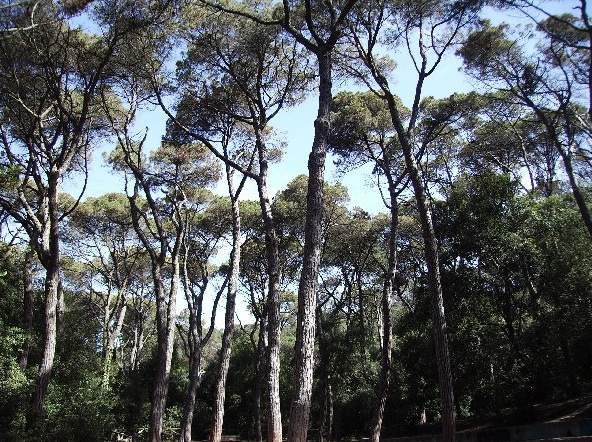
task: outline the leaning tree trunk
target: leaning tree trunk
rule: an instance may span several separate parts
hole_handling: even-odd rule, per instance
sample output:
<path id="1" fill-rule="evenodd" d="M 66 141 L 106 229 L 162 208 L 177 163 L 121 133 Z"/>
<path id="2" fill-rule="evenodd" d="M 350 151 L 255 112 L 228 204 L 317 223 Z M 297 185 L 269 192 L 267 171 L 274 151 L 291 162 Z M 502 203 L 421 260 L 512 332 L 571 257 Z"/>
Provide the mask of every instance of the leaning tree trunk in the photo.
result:
<path id="1" fill-rule="evenodd" d="M 232 347 L 232 343 L 234 327 L 235 307 L 238 284 L 240 265 L 240 254 L 241 250 L 240 241 L 240 219 L 239 202 L 237 196 L 232 196 L 232 245 L 230 271 L 231 272 L 228 284 L 228 288 L 225 317 L 225 326 L 223 334 L 221 351 L 215 395 L 211 430 L 209 442 L 220 442 L 222 437 L 225 401 L 226 383 L 229 367 Z M 229 178 L 229 185 L 230 195 L 234 194 L 232 189 L 231 178 Z M 190 442 L 190 438 L 185 441 Z"/>
<path id="2" fill-rule="evenodd" d="M 317 118 L 315 122 L 315 132 L 312 150 L 309 156 L 308 167 L 309 171 L 303 264 L 298 293 L 298 305 L 297 332 L 295 349 L 294 386 L 291 405 L 287 438 L 289 442 L 305 442 L 307 437 L 313 381 L 316 299 L 322 240 L 323 196 L 324 174 L 328 135 L 330 128 L 330 109 L 332 101 L 332 87 L 331 50 L 317 52 L 319 68 L 319 106 Z"/>
<path id="3" fill-rule="evenodd" d="M 434 330 L 434 335 L 442 410 L 442 434 L 444 442 L 451 442 L 455 441 L 456 425 L 456 419 L 450 359 L 448 344 L 448 335 L 439 266 L 438 247 L 431 214 L 421 176 L 409 138 L 408 132 L 403 128 L 402 121 L 394 96 L 390 93 L 384 77 L 378 77 L 379 82 L 386 95 L 393 124 L 397 133 L 403 152 L 407 169 L 413 189 L 420 220 L 424 245 L 424 252 L 427 268 L 428 288 L 431 299 Z"/>
<path id="4" fill-rule="evenodd" d="M 409 149 L 404 149 L 405 156 L 418 208 L 424 243 L 424 250 L 428 275 L 428 287 L 431 298 L 434 334 L 442 409 L 442 429 L 444 442 L 451 442 L 455 441 L 456 425 L 456 420 L 450 358 L 448 346 L 448 334 L 439 267 L 438 248 L 430 211 L 418 168 L 412 153 Z"/>
<path id="5" fill-rule="evenodd" d="M 409 168 L 418 207 L 424 240 L 425 255 L 428 274 L 428 286 L 431 297 L 434 334 L 442 409 L 442 423 L 443 441 L 450 442 L 455 441 L 456 420 L 450 358 L 448 346 L 448 334 L 439 267 L 438 248 L 430 211 L 419 175 L 417 167 L 413 169 Z"/>
<path id="6" fill-rule="evenodd" d="M 592 216 L 585 198 L 582 193 L 575 174 L 572 163 L 571 156 L 563 147 L 556 143 L 558 145 L 557 149 L 561 156 L 571 189 L 582 219 L 589 235 L 592 236 Z"/>

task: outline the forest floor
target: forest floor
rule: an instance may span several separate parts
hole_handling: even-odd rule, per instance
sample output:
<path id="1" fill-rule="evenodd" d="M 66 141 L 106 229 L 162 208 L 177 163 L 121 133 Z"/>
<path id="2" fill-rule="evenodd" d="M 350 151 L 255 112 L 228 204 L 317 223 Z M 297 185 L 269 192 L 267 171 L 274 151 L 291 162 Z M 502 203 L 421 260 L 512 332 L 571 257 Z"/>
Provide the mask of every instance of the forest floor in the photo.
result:
<path id="1" fill-rule="evenodd" d="M 499 413 L 474 418 L 459 420 L 458 424 L 459 430 L 468 430 L 498 426 L 513 426 L 546 423 L 552 423 L 584 418 L 592 418 L 592 395 L 555 403 L 545 404 L 539 404 L 523 409 L 518 409 L 514 408 L 501 410 Z"/>
<path id="2" fill-rule="evenodd" d="M 578 398 L 555 403 L 539 404 L 524 409 L 512 408 L 504 409 L 496 413 L 457 420 L 457 432 L 475 432 L 497 428 L 556 423 L 588 418 L 592 418 L 592 395 Z M 440 424 L 425 424 L 409 428 L 401 436 L 409 436 L 433 434 L 437 434 L 441 431 Z"/>

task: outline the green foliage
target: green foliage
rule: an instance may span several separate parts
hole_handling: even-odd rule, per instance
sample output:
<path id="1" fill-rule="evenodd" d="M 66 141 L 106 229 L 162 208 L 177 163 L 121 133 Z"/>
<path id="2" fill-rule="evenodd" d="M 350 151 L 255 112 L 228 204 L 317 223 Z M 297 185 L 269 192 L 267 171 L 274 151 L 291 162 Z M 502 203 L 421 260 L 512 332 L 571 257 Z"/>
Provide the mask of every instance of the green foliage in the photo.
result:
<path id="1" fill-rule="evenodd" d="M 100 375 L 91 372 L 84 375 L 79 375 L 75 381 L 62 385 L 54 382 L 47 399 L 46 415 L 42 431 L 42 440 L 60 441 L 83 440 L 102 442 L 115 427 L 115 417 L 112 410 L 117 397 L 111 392 L 107 392 L 102 389 Z"/>
<path id="2" fill-rule="evenodd" d="M 11 190 L 15 189 L 17 187 L 20 168 L 16 165 L 11 164 L 6 166 L 2 165 L 0 167 L 0 186 L 2 189 Z"/>
<path id="3" fill-rule="evenodd" d="M 100 354 L 97 340 L 98 336 L 96 323 L 86 305 L 68 293 L 66 299 L 68 308 L 64 315 L 61 325 L 66 332 L 58 333 L 56 364 L 53 375 L 53 380 L 47 397 L 44 417 L 39 428 L 41 440 L 62 441 L 77 440 L 102 441 L 115 427 L 115 418 L 112 411 L 117 397 L 112 391 L 106 391 L 102 386 L 102 374 L 100 368 Z"/>
<path id="4" fill-rule="evenodd" d="M 537 199 L 516 196 L 516 187 L 507 177 L 487 173 L 460 180 L 445 204 L 446 212 L 438 211 L 440 222 L 438 228 L 443 246 L 443 282 L 450 314 L 451 347 L 457 380 L 457 394 L 460 402 L 467 401 L 469 414 L 512 405 L 522 407 L 541 401 L 557 399 L 577 394 L 589 381 L 589 375 L 583 367 L 588 362 L 586 356 L 578 351 L 582 330 L 589 330 L 590 320 L 581 314 L 590 302 L 590 243 L 574 205 L 568 196 Z"/>
<path id="5" fill-rule="evenodd" d="M 23 372 L 19 364 L 19 359 L 26 339 L 25 332 L 22 326 L 22 304 L 21 263 L 22 255 L 16 247 L 0 244 L 0 271 L 4 274 L 0 279 L 0 392 L 0 439 L 7 440 L 18 440 L 24 425 L 25 408 L 31 389 L 31 372 Z"/>
<path id="6" fill-rule="evenodd" d="M 0 317 L 0 390 L 2 394 L 0 398 L 0 439 L 5 440 L 18 440 L 17 433 L 22 430 L 24 422 L 24 409 L 23 405 L 26 404 L 30 389 L 31 382 L 26 373 L 21 370 L 16 357 L 21 351 L 25 338 L 21 328 L 15 327 L 8 327 Z"/>

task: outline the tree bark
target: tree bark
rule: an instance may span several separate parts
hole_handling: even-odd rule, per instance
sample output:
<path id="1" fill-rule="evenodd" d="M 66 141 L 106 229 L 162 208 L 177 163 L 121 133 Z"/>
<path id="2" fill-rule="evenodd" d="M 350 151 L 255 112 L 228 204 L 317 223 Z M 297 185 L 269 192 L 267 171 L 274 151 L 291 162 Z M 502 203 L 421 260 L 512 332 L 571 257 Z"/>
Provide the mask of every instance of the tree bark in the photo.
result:
<path id="1" fill-rule="evenodd" d="M 287 438 L 288 442 L 305 442 L 307 437 L 313 379 L 315 328 L 316 298 L 322 241 L 323 197 L 324 171 L 328 136 L 330 128 L 330 109 L 332 101 L 332 81 L 331 50 L 317 52 L 319 71 L 319 105 L 317 118 L 315 122 L 315 132 L 313 144 L 308 163 L 309 175 L 307 195 L 307 209 L 303 265 L 298 294 L 298 310 L 294 376 L 294 389 L 291 405 Z"/>
<path id="2" fill-rule="evenodd" d="M 120 334 L 123 327 L 125 317 L 127 309 L 123 293 L 119 291 L 118 296 L 118 300 L 122 301 L 122 305 L 117 316 L 117 321 L 113 330 L 111 331 L 109 322 L 106 323 L 104 331 L 108 336 L 106 342 L 104 353 L 104 362 L 103 371 L 102 388 L 105 390 L 109 389 L 113 359 L 113 350 L 115 347 L 115 343 Z M 107 309 L 109 308 L 107 303 Z"/>
<path id="3" fill-rule="evenodd" d="M 412 184 L 420 219 L 424 244 L 424 251 L 427 267 L 428 287 L 431 299 L 434 330 L 434 335 L 442 410 L 442 436 L 444 442 L 451 442 L 455 441 L 456 425 L 456 419 L 450 359 L 448 345 L 448 335 L 439 267 L 438 248 L 430 210 L 417 164 L 409 143 L 406 138 L 402 144 L 406 163 Z"/>
<path id="4" fill-rule="evenodd" d="M 159 265 L 153 269 L 153 277 L 155 281 L 155 293 L 157 301 L 157 331 L 158 335 L 157 358 L 157 365 L 154 380 L 154 388 L 152 398 L 152 406 L 149 424 L 149 441 L 154 442 L 161 442 L 162 438 L 164 412 L 165 412 L 169 383 L 174 342 L 176 303 L 176 298 L 178 289 L 179 269 L 178 258 L 173 257 L 173 281 L 171 285 L 168 307 L 165 298 L 165 290 Z"/>
<path id="5" fill-rule="evenodd" d="M 264 374 L 266 370 L 265 356 L 267 353 L 266 344 L 267 316 L 261 316 L 259 324 L 259 335 L 257 338 L 257 346 L 255 350 L 255 360 L 253 366 L 255 376 L 253 388 L 253 429 L 255 433 L 255 442 L 263 442 L 263 427 L 261 423 L 261 399 L 263 395 L 263 388 Z"/>
<path id="6" fill-rule="evenodd" d="M 266 368 L 265 357 L 267 352 L 266 347 L 266 333 L 267 325 L 266 316 L 262 316 L 260 319 L 258 340 L 255 354 L 254 369 L 255 381 L 254 379 L 253 400 L 253 423 L 256 442 L 263 442 L 262 425 L 262 413 L 261 400 L 263 393 L 263 377 Z"/>
<path id="7" fill-rule="evenodd" d="M 390 375 L 392 363 L 392 325 L 391 302 L 396 273 L 397 257 L 398 213 L 398 208 L 396 190 L 392 179 L 389 174 L 389 190 L 391 202 L 391 218 L 390 231 L 388 239 L 388 265 L 382 293 L 381 306 L 382 321 L 381 368 L 379 378 L 376 400 L 374 407 L 372 426 L 370 438 L 371 442 L 379 442 L 380 438 L 390 379 Z"/>
<path id="8" fill-rule="evenodd" d="M 226 383 L 229 368 L 232 346 L 234 327 L 235 308 L 240 266 L 240 254 L 241 250 L 240 239 L 240 219 L 239 202 L 237 196 L 231 196 L 232 200 L 232 241 L 231 262 L 230 269 L 231 275 L 229 279 L 227 297 L 225 317 L 225 326 L 223 334 L 222 344 L 214 402 L 214 407 L 209 442 L 220 442 L 222 437 L 224 414 Z M 230 195 L 234 193 L 231 187 L 232 185 L 229 178 Z M 186 442 L 190 442 L 191 439 L 186 439 Z M 229 170 L 227 165 L 227 175 Z"/>
<path id="9" fill-rule="evenodd" d="M 197 390 L 200 382 L 200 377 L 202 350 L 202 336 L 200 320 L 200 315 L 197 314 L 195 306 L 190 306 L 190 333 L 188 345 L 189 347 L 189 382 L 183 410 L 183 415 L 181 423 L 180 442 L 191 442 L 192 425 L 197 394 Z"/>
<path id="10" fill-rule="evenodd" d="M 166 300 L 164 282 L 162 278 L 162 264 L 165 255 L 166 247 L 161 243 L 161 253 L 157 260 L 153 256 L 152 275 L 154 280 L 157 309 L 157 333 L 158 337 L 157 356 L 157 363 L 152 400 L 152 406 L 149 424 L 149 441 L 154 442 L 161 442 L 163 429 L 162 425 L 166 406 L 173 352 L 176 314 L 176 302 L 179 284 L 180 271 L 179 260 L 180 246 L 183 241 L 184 231 L 179 231 L 171 255 L 172 273 L 168 304 Z M 164 237 L 160 241 L 167 241 Z"/>
<path id="11" fill-rule="evenodd" d="M 43 355 L 36 379 L 36 388 L 32 403 L 32 406 L 28 416 L 27 423 L 28 428 L 34 427 L 43 410 L 54 362 L 57 332 L 57 315 L 58 293 L 59 265 L 56 263 L 54 267 L 48 268 L 46 273 L 45 292 L 44 334 L 43 341 Z"/>
<path id="12" fill-rule="evenodd" d="M 27 418 L 27 428 L 34 427 L 43 410 L 54 363 L 57 333 L 57 320 L 60 279 L 60 269 L 59 216 L 57 199 L 59 174 L 54 171 L 49 174 L 48 184 L 47 221 L 43 237 L 39 239 L 41 243 L 37 245 L 39 258 L 46 271 L 45 284 L 45 303 L 43 349 L 43 353 L 36 380 L 36 388 L 30 409 Z"/>
<path id="13" fill-rule="evenodd" d="M 328 339 L 323 330 L 322 323 L 322 313 L 319 306 L 317 313 L 317 328 L 319 355 L 319 361 L 318 372 L 320 387 L 319 421 L 318 430 L 317 441 L 322 442 L 326 439 L 330 442 L 332 441 L 332 426 L 333 422 L 332 409 L 332 396 L 329 353 L 328 344 Z"/>
<path id="14" fill-rule="evenodd" d="M 268 423 L 267 442 L 282 442 L 282 428 L 280 402 L 280 390 L 279 386 L 280 374 L 280 353 L 281 337 L 280 314 L 280 293 L 281 271 L 279 261 L 279 246 L 270 201 L 267 192 L 266 178 L 267 160 L 260 164 L 261 172 L 258 181 L 258 189 L 261 208 L 265 226 L 265 234 L 268 274 L 269 279 L 268 286 L 268 340 L 267 359 L 268 371 L 267 384 L 268 399 L 267 418 Z"/>
<path id="15" fill-rule="evenodd" d="M 557 138 L 554 139 L 555 144 L 564 164 L 564 166 L 572 191 L 575 200 L 585 226 L 590 236 L 592 236 L 592 217 L 591 213 L 579 186 L 577 180 L 573 167 L 571 159 L 571 154 L 565 151 L 565 149 L 561 147 Z M 557 137 L 556 133 L 554 137 Z"/>

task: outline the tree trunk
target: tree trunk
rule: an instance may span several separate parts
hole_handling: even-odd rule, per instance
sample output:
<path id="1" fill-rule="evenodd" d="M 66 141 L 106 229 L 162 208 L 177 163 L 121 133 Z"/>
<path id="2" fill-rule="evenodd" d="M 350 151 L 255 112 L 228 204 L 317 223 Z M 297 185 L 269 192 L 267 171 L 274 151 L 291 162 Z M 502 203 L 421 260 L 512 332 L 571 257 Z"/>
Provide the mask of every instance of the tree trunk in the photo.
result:
<path id="1" fill-rule="evenodd" d="M 144 320 L 143 313 L 137 311 L 133 314 L 137 317 L 136 318 L 134 326 L 132 347 L 130 350 L 129 362 L 131 371 L 137 371 L 139 368 L 139 361 L 141 360 L 141 356 L 143 352 L 144 340 Z"/>
<path id="2" fill-rule="evenodd" d="M 189 320 L 188 349 L 189 347 L 189 368 L 188 373 L 189 379 L 189 383 L 186 395 L 181 424 L 180 441 L 191 441 L 192 424 L 198 387 L 200 382 L 200 377 L 202 350 L 202 346 L 201 307 L 197 305 L 196 301 L 193 297 L 193 293 L 188 288 L 189 284 L 186 265 L 184 265 L 183 276 L 185 280 L 185 294 L 190 315 Z"/>
<path id="3" fill-rule="evenodd" d="M 328 339 L 325 334 L 322 327 L 322 314 L 320 306 L 317 312 L 317 328 L 319 355 L 319 360 L 318 373 L 320 386 L 319 389 L 320 394 L 319 419 L 317 441 L 322 442 L 326 439 L 330 442 L 332 441 L 332 396 L 329 354 L 328 343 Z"/>
<path id="4" fill-rule="evenodd" d="M 36 388 L 31 408 L 28 416 L 27 423 L 28 428 L 34 427 L 43 410 L 46 396 L 54 363 L 57 332 L 58 279 L 59 279 L 59 265 L 56 263 L 55 267 L 50 268 L 46 271 L 45 294 L 44 334 L 43 341 L 43 354 L 36 380 Z"/>
<path id="5" fill-rule="evenodd" d="M 311 401 L 313 378 L 315 331 L 316 297 L 318 285 L 318 273 L 322 243 L 323 197 L 324 171 L 328 136 L 330 128 L 330 109 L 332 101 L 332 87 L 331 50 L 317 53 L 319 68 L 319 104 L 318 115 L 315 121 L 315 132 L 313 144 L 308 163 L 309 175 L 307 195 L 307 207 L 303 261 L 303 265 L 298 294 L 297 334 L 295 348 L 294 388 L 291 405 L 287 438 L 288 442 L 306 442 Z"/>
<path id="6" fill-rule="evenodd" d="M 117 321 L 112 332 L 108 323 L 107 322 L 107 327 L 104 332 L 108 334 L 107 343 L 105 348 L 103 373 L 102 386 L 103 390 L 109 390 L 113 360 L 113 350 L 115 347 L 115 343 L 122 330 L 127 308 L 123 294 L 119 292 L 118 296 L 121 298 L 122 305 L 117 317 Z"/>
<path id="7" fill-rule="evenodd" d="M 263 442 L 262 427 L 262 413 L 261 400 L 263 393 L 263 375 L 266 369 L 265 356 L 267 352 L 266 345 L 266 331 L 267 327 L 266 322 L 266 317 L 262 316 L 260 320 L 259 329 L 259 333 L 254 364 L 254 373 L 255 377 L 253 393 L 253 422 L 255 437 L 255 442 Z"/>
<path id="8" fill-rule="evenodd" d="M 23 372 L 27 370 L 29 352 L 31 344 L 31 337 L 33 325 L 34 313 L 34 297 L 35 295 L 33 285 L 33 267 L 34 251 L 29 247 L 25 252 L 24 260 L 23 277 L 23 327 L 25 335 L 22 352 L 19 359 L 19 366 Z"/>
<path id="9" fill-rule="evenodd" d="M 420 218 L 424 243 L 424 250 L 428 275 L 428 287 L 431 298 L 434 334 L 442 409 L 442 434 L 444 442 L 451 442 L 455 441 L 456 420 L 452 379 L 448 342 L 448 333 L 446 321 L 439 267 L 438 248 L 430 211 L 418 168 L 410 148 L 404 148 L 404 152 L 413 187 Z"/>
<path id="10" fill-rule="evenodd" d="M 268 369 L 267 378 L 267 442 L 282 442 L 282 430 L 279 387 L 280 365 L 280 334 L 279 299 L 275 300 L 270 299 L 268 307 L 268 337 L 267 360 Z"/>
<path id="11" fill-rule="evenodd" d="M 281 268 L 279 258 L 279 245 L 270 200 L 268 194 L 267 183 L 268 155 L 261 131 L 256 130 L 259 161 L 259 172 L 257 183 L 260 206 L 265 228 L 266 255 L 268 278 L 268 346 L 267 355 L 268 375 L 267 382 L 268 402 L 267 415 L 268 427 L 267 442 L 282 442 L 282 428 L 280 402 L 280 352 L 281 338 L 280 315 Z"/>
<path id="12" fill-rule="evenodd" d="M 225 317 L 225 326 L 223 335 L 221 353 L 214 402 L 214 407 L 209 442 L 220 442 L 222 436 L 224 413 L 226 383 L 229 367 L 232 347 L 232 343 L 234 327 L 235 307 L 238 284 L 240 265 L 240 254 L 241 250 L 240 241 L 240 221 L 239 200 L 234 196 L 232 196 L 232 235 L 233 241 L 231 255 L 231 264 L 230 269 L 231 275 L 229 279 L 227 297 Z M 233 193 L 232 188 L 230 190 L 231 196 Z M 185 441 L 190 442 L 190 438 Z"/>
<path id="13" fill-rule="evenodd" d="M 168 391 L 174 342 L 176 304 L 179 276 L 179 269 L 178 252 L 172 252 L 173 272 L 168 307 L 165 298 L 165 291 L 161 273 L 161 267 L 153 264 L 153 276 L 155 283 L 155 292 L 157 304 L 157 331 L 158 335 L 157 358 L 157 365 L 154 380 L 154 387 L 152 399 L 152 406 L 149 424 L 149 442 L 161 442 L 162 438 L 163 422 Z"/>
<path id="14" fill-rule="evenodd" d="M 555 141 L 558 150 L 561 156 L 574 198 L 585 226 L 590 236 L 592 236 L 592 216 L 584 197 L 578 184 L 571 160 L 571 155 L 560 146 L 558 141 Z"/>
<path id="15" fill-rule="evenodd" d="M 456 429 L 456 420 L 450 360 L 448 345 L 448 336 L 439 267 L 438 247 L 432 220 L 431 211 L 427 199 L 420 172 L 409 138 L 408 132 L 404 129 L 395 98 L 388 89 L 385 77 L 376 77 L 385 93 L 394 126 L 404 154 L 407 171 L 410 177 L 418 210 L 424 243 L 424 252 L 427 266 L 428 288 L 431 298 L 435 345 L 442 410 L 442 436 L 444 442 L 454 442 Z"/>
<path id="16" fill-rule="evenodd" d="M 43 353 L 36 381 L 36 388 L 31 407 L 27 416 L 27 428 L 33 428 L 42 413 L 54 363 L 57 333 L 57 320 L 60 280 L 60 267 L 59 220 L 57 199 L 59 174 L 50 172 L 48 188 L 48 206 L 46 230 L 43 235 L 42 242 L 37 253 L 46 272 L 45 283 L 45 303 L 43 349 Z"/>
<path id="17" fill-rule="evenodd" d="M 381 365 L 376 400 L 374 407 L 372 426 L 370 438 L 371 442 L 379 442 L 389 386 L 392 361 L 392 326 L 391 301 L 395 279 L 397 260 L 398 214 L 398 208 L 396 190 L 392 180 L 389 175 L 389 190 L 391 202 L 391 220 L 390 231 L 388 239 L 388 265 L 383 288 L 381 304 L 382 322 Z"/>
<path id="18" fill-rule="evenodd" d="M 197 390 L 199 386 L 201 365 L 202 350 L 201 333 L 194 332 L 189 343 L 190 350 L 189 373 L 189 383 L 183 411 L 183 415 L 181 423 L 180 442 L 190 442 L 192 434 L 192 425 L 197 394 Z M 193 329 L 198 327 L 197 323 L 201 319 L 192 312 L 193 317 L 189 325 Z"/>

